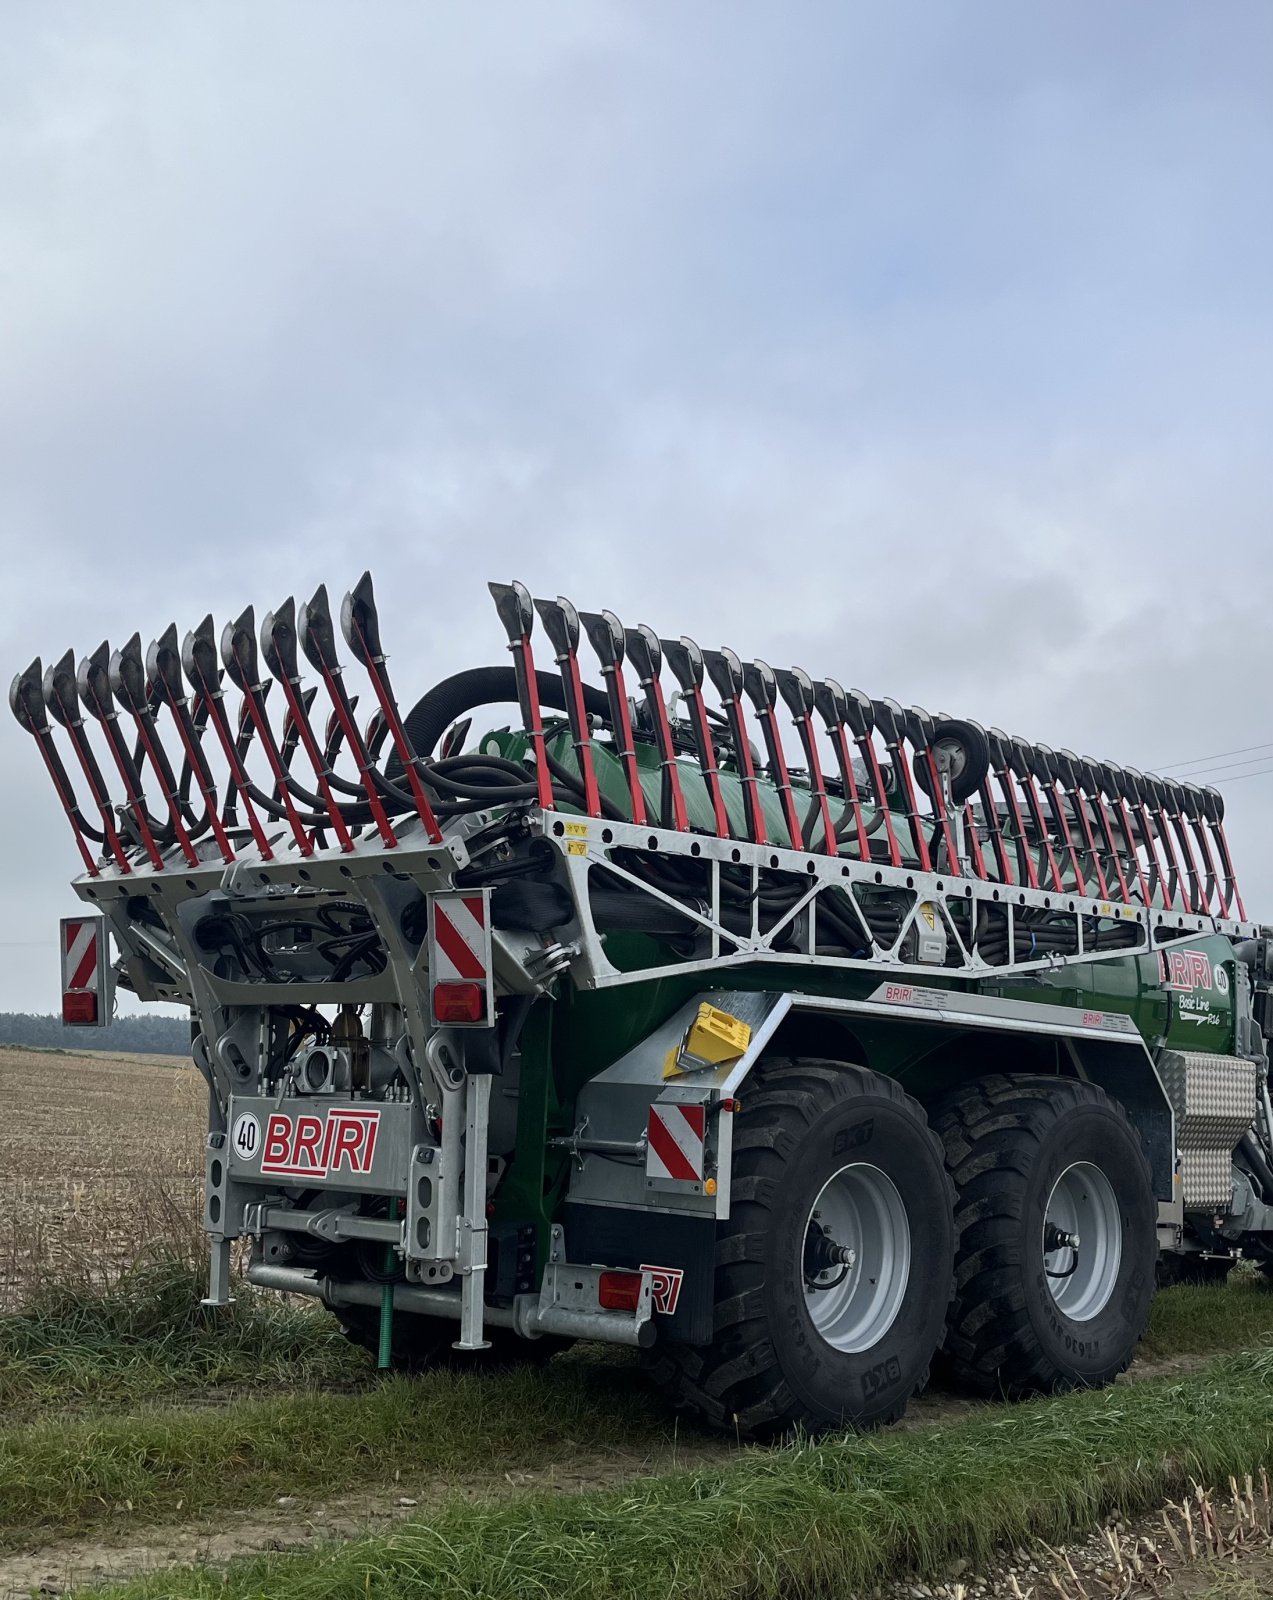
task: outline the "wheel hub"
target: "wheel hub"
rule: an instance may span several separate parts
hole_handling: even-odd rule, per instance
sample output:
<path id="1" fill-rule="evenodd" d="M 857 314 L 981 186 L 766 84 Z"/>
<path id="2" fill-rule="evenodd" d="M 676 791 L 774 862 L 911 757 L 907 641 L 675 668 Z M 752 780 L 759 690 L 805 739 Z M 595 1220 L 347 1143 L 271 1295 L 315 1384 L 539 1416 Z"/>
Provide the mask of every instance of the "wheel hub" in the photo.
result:
<path id="1" fill-rule="evenodd" d="M 810 1289 L 819 1292 L 831 1286 L 823 1280 L 827 1274 L 842 1266 L 848 1268 L 856 1263 L 856 1252 L 851 1246 L 839 1244 L 832 1236 L 829 1229 L 818 1222 L 816 1210 L 806 1235 L 804 1262 L 805 1280 Z"/>
<path id="2" fill-rule="evenodd" d="M 880 1169 L 868 1163 L 855 1163 L 840 1169 L 822 1188 L 807 1220 L 803 1245 L 804 1303 L 819 1334 L 832 1347 L 846 1354 L 870 1349 L 885 1335 L 898 1313 L 909 1282 L 912 1240 L 906 1211 L 895 1183 Z"/>
<path id="3" fill-rule="evenodd" d="M 958 740 L 948 737 L 935 739 L 932 749 L 940 770 L 948 776 L 952 784 L 962 775 L 967 765 L 967 753 L 964 745 Z"/>
<path id="4" fill-rule="evenodd" d="M 1073 1321 L 1087 1321 L 1097 1316 L 1109 1302 L 1117 1280 L 1122 1254 L 1121 1218 L 1116 1195 L 1105 1173 L 1091 1163 L 1079 1162 L 1068 1167 L 1057 1180 L 1048 1199 L 1042 1233 L 1044 1268 L 1049 1291 L 1056 1305 Z"/>

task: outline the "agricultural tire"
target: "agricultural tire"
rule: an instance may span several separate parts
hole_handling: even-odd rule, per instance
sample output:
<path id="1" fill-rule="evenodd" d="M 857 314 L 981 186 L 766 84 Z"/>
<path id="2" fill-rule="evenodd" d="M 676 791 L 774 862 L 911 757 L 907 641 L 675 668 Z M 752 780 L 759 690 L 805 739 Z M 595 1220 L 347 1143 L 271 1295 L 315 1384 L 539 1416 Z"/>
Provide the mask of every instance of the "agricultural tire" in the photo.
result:
<path id="1" fill-rule="evenodd" d="M 987 734 L 978 724 L 947 718 L 935 724 L 932 742 L 934 753 L 941 746 L 949 752 L 951 759 L 951 795 L 955 805 L 962 805 L 977 792 L 990 766 L 990 749 Z M 912 762 L 916 782 L 930 800 L 935 799 L 927 760 L 916 753 Z"/>
<path id="2" fill-rule="evenodd" d="M 911 1395 L 924 1385 L 945 1324 L 953 1270 L 953 1194 L 940 1147 L 919 1106 L 893 1081 L 862 1069 L 824 1060 L 774 1058 L 759 1063 L 734 1120 L 730 1217 L 718 1227 L 714 1275 L 714 1333 L 710 1346 L 658 1345 L 645 1359 L 656 1381 L 674 1403 L 692 1409 L 714 1429 L 766 1440 L 798 1428 L 811 1432 L 888 1423 L 901 1416 Z M 819 1267 L 831 1242 L 857 1253 L 851 1266 Z"/>
<path id="3" fill-rule="evenodd" d="M 1149 1165 L 1139 1137 L 1121 1106 L 1093 1084 L 1047 1077 L 993 1075 L 967 1084 L 946 1102 L 935 1117 L 956 1189 L 956 1292 L 941 1364 L 948 1376 L 979 1393 L 1016 1395 L 1106 1385 L 1128 1366 L 1148 1320 L 1155 1285 L 1156 1207 Z M 1045 1228 L 1051 1223 L 1079 1239 L 1078 1250 L 1060 1248 L 1045 1257 Z"/>
<path id="4" fill-rule="evenodd" d="M 398 1311 L 394 1318 L 391 1349 L 391 1370 L 412 1373 L 433 1369 L 471 1370 L 478 1367 L 485 1369 L 524 1364 L 543 1364 L 572 1343 L 569 1339 L 547 1336 L 533 1340 L 523 1338 L 506 1328 L 486 1328 L 485 1336 L 491 1347 L 483 1351 L 456 1351 L 451 1347 L 460 1330 L 457 1320 Z M 331 1305 L 327 1308 L 339 1321 L 346 1338 L 378 1360 L 380 1317 L 377 1308 L 359 1305 Z"/>
<path id="5" fill-rule="evenodd" d="M 1244 1243 L 1245 1253 L 1259 1267 L 1264 1283 L 1273 1290 L 1273 1242 L 1265 1242 L 1267 1235 L 1257 1240 L 1248 1239 Z"/>

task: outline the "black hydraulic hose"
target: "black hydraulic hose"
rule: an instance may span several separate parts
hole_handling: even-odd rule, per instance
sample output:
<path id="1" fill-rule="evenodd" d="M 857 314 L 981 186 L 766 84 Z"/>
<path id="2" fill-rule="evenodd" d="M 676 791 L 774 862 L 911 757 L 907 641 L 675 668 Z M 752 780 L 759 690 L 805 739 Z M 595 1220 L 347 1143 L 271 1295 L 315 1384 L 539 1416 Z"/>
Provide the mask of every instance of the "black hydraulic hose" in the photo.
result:
<path id="1" fill-rule="evenodd" d="M 518 703 L 516 675 L 512 667 L 492 666 L 467 670 L 443 680 L 418 701 L 403 721 L 408 743 L 422 763 L 421 779 L 440 795 L 469 804 L 441 805 L 440 815 L 473 810 L 495 801 L 534 800 L 538 792 L 533 778 L 524 767 L 495 756 L 459 755 L 431 762 L 427 759 L 445 732 L 462 715 L 487 704 Z M 376 779 L 379 794 L 405 811 L 414 808 L 414 800 L 397 786 L 405 774 L 400 754 L 395 750 Z M 539 670 L 536 675 L 540 706 L 567 711 L 566 689 L 559 674 Z M 604 691 L 584 685 L 584 701 L 586 714 L 608 721 L 609 703 Z M 583 792 L 580 780 L 566 767 L 549 754 L 548 765 L 553 778 L 572 795 Z M 602 812 L 612 820 L 627 820 L 622 810 L 602 797 Z M 303 796 L 307 804 L 316 805 L 316 798 Z M 488 773 L 496 782 L 484 781 Z"/>
<path id="2" fill-rule="evenodd" d="M 157 845 L 162 850 L 176 843 L 176 836 L 169 817 L 162 820 L 152 815 L 148 806 L 142 805 L 143 819 Z M 139 792 L 147 769 L 145 747 L 139 734 L 133 748 L 133 768 L 139 778 Z M 134 822 L 133 826 L 136 843 L 141 844 L 141 837 Z M 127 814 L 131 815 L 131 808 L 124 808 Z"/>
<path id="3" fill-rule="evenodd" d="M 198 820 L 189 802 L 189 781 L 193 777 L 189 757 L 185 755 L 179 781 L 174 775 L 174 795 L 188 836 L 191 840 L 207 831 L 210 824 L 206 809 Z M 162 819 L 152 816 L 148 807 L 143 806 L 146 824 L 160 849 L 165 850 L 176 844 L 177 835 L 169 814 Z M 147 713 L 151 719 L 154 747 L 160 754 L 160 759 L 166 762 L 158 730 L 157 716 L 164 703 L 152 688 L 147 698 Z M 133 768 L 142 780 L 147 769 L 146 745 L 139 730 L 133 746 L 132 759 Z"/>
<path id="4" fill-rule="evenodd" d="M 426 782 L 443 794 L 451 794 L 473 803 L 450 806 L 444 801 L 434 809 L 442 814 L 478 809 L 496 797 L 505 800 L 535 798 L 535 786 L 525 769 L 496 757 L 463 756 L 430 764 L 424 775 Z M 301 815 L 299 819 L 306 826 L 330 826 L 330 819 L 323 813 L 321 799 L 298 782 L 289 771 L 286 780 L 288 791 L 310 809 L 310 815 Z M 378 793 L 401 812 L 414 811 L 415 799 L 377 771 L 375 775 Z M 478 768 L 506 773 L 504 781 L 496 785 L 461 784 L 448 776 L 448 769 L 464 771 Z M 288 813 L 278 801 L 249 782 L 247 793 L 276 820 L 286 820 Z M 371 808 L 364 802 L 356 806 L 341 808 L 347 824 L 355 827 L 372 820 Z M 352 795 L 362 795 L 364 790 L 328 771 L 327 778 L 332 787 Z M 515 789 L 507 782 L 507 776 L 521 780 Z"/>
<path id="5" fill-rule="evenodd" d="M 494 804 L 536 800 L 538 790 L 532 775 L 523 765 L 498 757 L 474 754 L 427 760 L 446 729 L 463 714 L 486 704 L 517 703 L 516 676 L 513 667 L 491 666 L 460 672 L 438 683 L 413 707 L 403 722 L 407 738 L 420 760 L 420 778 L 437 796 L 433 809 L 439 817 L 467 814 Z M 402 759 L 395 749 L 383 769 L 372 768 L 372 780 L 387 811 L 394 816 L 415 811 L 415 798 L 399 785 L 405 775 Z M 307 809 L 296 816 L 303 827 L 325 830 L 331 822 L 320 796 L 300 782 L 288 767 L 283 782 L 289 795 Z M 347 826 L 354 829 L 373 821 L 371 807 L 362 799 L 363 789 L 329 770 L 325 775 L 332 789 L 361 803 L 340 807 Z M 583 792 L 581 779 L 553 756 L 547 756 L 556 804 L 577 805 Z M 178 785 L 179 807 L 193 838 L 211 828 L 208 814 L 196 817 L 189 803 L 191 764 L 187 756 Z M 249 780 L 241 789 L 272 821 L 291 820 L 277 787 L 272 795 Z M 559 674 L 541 671 L 535 676 L 541 706 L 567 711 L 566 689 Z M 584 685 L 585 713 L 608 723 L 609 703 L 604 691 Z M 146 820 L 162 849 L 176 841 L 171 823 L 147 814 Z M 602 796 L 602 813 L 611 820 L 626 821 L 625 812 Z"/>
<path id="6" fill-rule="evenodd" d="M 703 872 L 690 869 L 677 873 L 672 858 L 665 858 L 656 866 L 650 861 L 629 859 L 625 856 L 620 863 L 649 886 L 673 898 L 696 905 L 704 903 Z M 764 911 L 782 912 L 790 908 L 806 890 L 804 883 L 767 892 L 762 891 L 756 897 L 750 889 L 729 881 L 726 870 L 721 870 L 721 897 L 727 906 L 746 908 L 756 898 Z M 605 863 L 600 860 L 596 865 L 604 871 Z M 626 888 L 620 892 L 636 892 Z"/>
<path id="7" fill-rule="evenodd" d="M 249 780 L 244 787 L 244 791 L 253 802 L 274 821 L 290 821 L 291 814 L 278 800 Z M 313 813 L 308 814 L 297 812 L 296 819 L 303 826 L 311 828 L 331 828 L 330 816 Z M 368 820 L 370 816 L 368 807 Z"/>
<path id="8" fill-rule="evenodd" d="M 441 795 L 459 799 L 478 799 L 486 802 L 497 791 L 502 799 L 535 799 L 537 791 L 533 777 L 525 767 L 499 756 L 458 755 L 425 764 L 422 774 L 423 779 Z M 495 782 L 482 781 L 485 775 L 495 778 Z"/>
<path id="9" fill-rule="evenodd" d="M 687 895 L 701 899 L 703 869 L 701 864 L 686 864 L 679 871 L 674 858 L 666 857 L 656 865 L 650 860 L 624 860 L 623 864 L 654 887 L 672 895 Z M 737 905 L 749 905 L 755 898 L 764 909 L 786 910 L 807 892 L 806 881 L 761 888 L 753 893 L 749 879 L 742 881 L 731 875 L 731 869 L 722 863 L 720 878 L 722 899 Z"/>
<path id="10" fill-rule="evenodd" d="M 432 809 L 439 818 L 471 813 L 494 805 L 535 799 L 537 793 L 532 779 L 515 784 L 505 782 L 488 786 L 452 784 L 447 785 L 466 797 L 454 801 L 440 800 L 434 802 Z M 378 792 L 389 802 L 394 816 L 415 811 L 414 799 L 376 773 Z M 273 820 L 286 821 L 290 815 L 277 799 L 250 782 L 246 786 L 246 794 Z M 343 819 L 350 828 L 362 827 L 374 821 L 368 804 L 341 808 Z M 492 772 L 503 769 L 521 776 L 526 770 L 494 757 L 450 758 L 469 764 L 490 763 Z M 331 817 L 312 809 L 309 813 L 297 812 L 297 820 L 305 827 L 323 829 L 331 827 Z M 559 785 L 552 790 L 556 803 L 571 806 L 578 802 L 574 789 Z M 288 789 L 312 808 L 318 800 L 294 782 L 289 781 Z M 426 766 L 422 773 L 423 782 L 431 786 L 433 781 L 432 766 Z"/>
<path id="11" fill-rule="evenodd" d="M 363 800 L 366 793 L 364 785 L 360 782 L 356 783 L 344 778 L 335 772 L 332 766 L 325 761 L 324 775 L 329 785 L 333 791 L 356 799 Z M 293 794 L 297 792 L 293 787 Z"/>
<path id="12" fill-rule="evenodd" d="M 586 790 L 581 780 L 551 754 L 545 746 L 545 756 L 549 771 L 558 782 L 570 789 L 577 798 L 577 804 L 586 798 Z M 626 813 L 598 791 L 598 799 L 602 815 L 611 820 L 625 822 L 630 820 Z"/>
<path id="13" fill-rule="evenodd" d="M 818 903 L 818 925 L 820 931 L 824 931 L 828 923 L 839 932 L 843 941 L 852 943 L 855 948 L 861 948 L 864 936 L 870 937 L 861 926 L 853 921 L 852 914 L 841 909 L 836 903 L 833 894 L 823 896 Z"/>
<path id="14" fill-rule="evenodd" d="M 512 666 L 486 666 L 457 673 L 437 684 L 420 699 L 405 718 L 404 729 L 411 748 L 420 759 L 427 758 L 449 726 L 465 713 L 489 704 L 518 703 L 516 677 Z M 565 712 L 568 708 L 565 688 L 559 674 L 540 670 L 535 673 L 540 705 Z M 585 712 L 609 722 L 609 703 L 604 691 L 585 684 L 583 690 Z M 395 750 L 385 768 L 391 782 L 401 776 L 403 769 L 400 757 Z"/>
<path id="15" fill-rule="evenodd" d="M 533 777 L 518 764 L 493 756 L 464 755 L 427 763 L 421 776 L 440 798 L 433 808 L 438 816 L 465 814 L 495 803 L 536 799 L 537 791 Z M 464 712 L 489 703 L 517 702 L 516 679 L 512 667 L 485 667 L 456 674 L 438 684 L 419 701 L 405 719 L 406 736 L 419 756 L 427 757 L 446 729 Z M 383 771 L 372 769 L 378 793 L 395 815 L 415 811 L 415 798 L 397 785 L 404 775 L 403 763 L 395 750 Z M 309 810 L 297 818 L 307 828 L 326 828 L 331 824 L 319 795 L 302 784 L 289 769 L 284 780 L 289 794 Z M 180 808 L 192 838 L 209 830 L 209 816 L 196 816 L 189 804 L 190 763 L 187 756 L 178 786 Z M 583 787 L 573 773 L 550 756 L 549 767 L 556 782 L 555 797 L 559 803 L 574 804 Z M 537 672 L 540 704 L 565 711 L 565 689 L 559 674 Z M 249 781 L 244 787 L 247 794 L 273 821 L 289 821 L 289 814 L 278 798 Z M 584 685 L 585 708 L 589 715 L 608 716 L 608 699 L 602 691 Z M 373 821 L 370 807 L 364 802 L 341 808 L 347 825 L 354 829 Z M 146 820 L 162 849 L 176 842 L 172 824 L 147 813 Z M 330 771 L 326 775 L 330 786 L 340 794 L 360 799 L 364 789 Z M 603 812 L 613 820 L 626 820 L 621 810 L 603 799 Z M 139 737 L 136 756 L 145 756 Z"/>
<path id="16" fill-rule="evenodd" d="M 707 903 L 700 900 L 685 902 L 685 914 L 679 914 L 674 908 L 643 898 L 635 898 L 618 890 L 597 888 L 590 894 L 590 909 L 594 922 L 603 929 L 636 931 L 671 937 L 679 937 L 691 931 L 694 920 L 690 913 L 707 914 Z"/>
<path id="17" fill-rule="evenodd" d="M 292 796 L 311 808 L 312 812 L 317 813 L 323 809 L 324 803 L 320 796 L 303 787 L 292 773 L 289 765 L 284 765 L 284 780 L 287 790 Z"/>
<path id="18" fill-rule="evenodd" d="M 192 842 L 210 832 L 212 819 L 209 807 L 205 804 L 202 813 L 197 819 L 190 803 L 190 787 L 195 775 L 194 766 L 189 753 L 184 753 L 177 789 L 178 803 L 187 824 L 187 832 Z M 190 727 L 201 764 L 200 776 L 207 784 L 210 791 L 216 796 L 211 771 L 202 755 L 201 741 L 208 719 L 207 705 L 200 702 L 190 716 Z"/>
<path id="19" fill-rule="evenodd" d="M 77 815 L 76 819 L 80 832 L 84 835 L 85 839 L 102 846 L 103 857 L 106 853 L 106 840 L 104 832 L 99 828 L 95 828 L 85 819 L 81 820 Z"/>
<path id="20" fill-rule="evenodd" d="M 498 790 L 500 799 L 535 798 L 536 790 L 533 780 L 524 768 L 498 757 L 464 755 L 426 764 L 421 774 L 424 781 L 441 794 L 463 799 L 477 799 L 485 803 Z M 484 771 L 492 772 L 499 770 L 521 781 L 517 787 L 525 789 L 525 794 L 512 794 L 506 779 L 497 784 L 467 783 L 448 777 L 442 770 L 453 762 L 461 770 L 470 770 L 475 776 Z M 371 774 L 379 796 L 404 812 L 414 810 L 415 798 L 374 767 Z M 365 793 L 364 785 L 343 778 L 328 767 L 324 775 L 333 790 L 361 801 Z M 299 798 L 306 798 L 294 785 L 288 785 Z M 315 804 L 317 800 L 309 799 L 306 803 Z"/>
<path id="21" fill-rule="evenodd" d="M 507 803 L 518 800 L 534 800 L 537 796 L 537 786 L 526 768 L 512 761 L 496 756 L 463 754 L 423 764 L 421 775 L 424 782 L 439 792 L 472 803 L 455 809 L 473 810 L 494 803 Z M 554 788 L 554 797 L 571 805 L 584 791 L 580 779 L 546 751 L 549 770 L 560 786 Z M 623 812 L 602 795 L 602 813 L 612 820 L 627 821 Z M 396 801 L 412 804 L 411 800 L 386 780 L 381 780 L 381 791 Z"/>

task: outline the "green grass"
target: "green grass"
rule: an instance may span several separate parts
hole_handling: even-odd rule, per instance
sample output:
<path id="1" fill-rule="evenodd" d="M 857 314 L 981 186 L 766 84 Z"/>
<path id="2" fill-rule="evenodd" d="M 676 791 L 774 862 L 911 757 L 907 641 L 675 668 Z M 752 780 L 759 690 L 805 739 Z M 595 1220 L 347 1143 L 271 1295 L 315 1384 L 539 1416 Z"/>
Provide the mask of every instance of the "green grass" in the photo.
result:
<path id="1" fill-rule="evenodd" d="M 314 1390 L 189 1409 L 151 1407 L 129 1415 L 51 1416 L 29 1426 L 0 1430 L 0 1550 L 19 1548 L 34 1537 L 69 1536 L 104 1524 L 111 1527 L 193 1517 L 212 1508 L 265 1505 L 281 1494 L 318 1498 L 350 1488 L 391 1484 L 396 1473 L 442 1477 L 491 1472 L 501 1486 L 503 1471 L 571 1463 L 582 1451 L 623 1449 L 643 1456 L 668 1444 L 676 1423 L 631 1363 L 609 1363 L 603 1352 L 598 1360 L 564 1358 L 543 1369 L 524 1368 L 483 1373 L 438 1371 L 417 1379 L 392 1378 L 353 1394 Z"/>
<path id="2" fill-rule="evenodd" d="M 121 1409 L 148 1399 L 190 1395 L 224 1386 L 269 1388 L 345 1384 L 371 1378 L 371 1362 L 345 1340 L 334 1321 L 307 1305 L 302 1307 L 240 1286 L 234 1307 L 216 1312 L 198 1304 L 203 1290 L 199 1274 L 178 1260 L 160 1258 L 143 1263 L 105 1292 L 87 1294 L 82 1288 L 54 1285 L 39 1293 L 22 1312 L 0 1315 L 0 1423 L 14 1424 L 48 1410 L 89 1407 Z"/>
<path id="3" fill-rule="evenodd" d="M 627 1353 L 585 1346 L 541 1370 L 430 1374 L 419 1380 L 376 1381 L 369 1359 L 346 1342 L 330 1317 L 271 1295 L 244 1291 L 232 1311 L 212 1312 L 198 1304 L 199 1284 L 188 1268 L 160 1260 L 103 1295 L 51 1291 L 25 1313 L 0 1318 L 0 1549 L 15 1547 L 36 1533 L 78 1534 L 125 1516 L 137 1525 L 229 1507 L 258 1506 L 283 1493 L 309 1498 L 392 1482 L 394 1473 L 448 1477 L 569 1464 L 582 1448 L 647 1456 L 665 1447 L 676 1423 Z M 1273 1339 L 1273 1295 L 1263 1283 L 1244 1276 L 1223 1289 L 1176 1288 L 1159 1295 L 1144 1353 L 1151 1359 L 1250 1347 Z"/>
<path id="4" fill-rule="evenodd" d="M 1202 1287 L 1182 1286 L 1160 1291 L 1155 1298 L 1149 1329 L 1137 1353 L 1142 1358 L 1155 1362 L 1181 1356 L 1208 1355 L 1236 1349 L 1248 1349 L 1273 1340 L 1273 1286 L 1260 1272 L 1240 1267 L 1223 1286 Z"/>
<path id="5" fill-rule="evenodd" d="M 383 1534 L 290 1556 L 253 1558 L 221 1572 L 198 1568 L 158 1574 L 111 1591 L 115 1600 L 240 1600 L 277 1595 L 292 1600 L 356 1600 L 371 1597 L 512 1600 L 551 1595 L 554 1600 L 632 1600 L 651 1595 L 716 1600 L 842 1597 L 909 1570 L 931 1578 L 958 1554 L 978 1569 L 997 1549 L 1040 1538 L 1062 1541 L 1111 1513 L 1139 1515 L 1196 1480 L 1217 1483 L 1273 1459 L 1273 1351 L 1222 1358 L 1197 1375 L 1001 1408 L 928 1430 L 825 1441 L 747 1455 L 723 1469 L 650 1479 L 611 1492 L 462 1505 Z"/>
<path id="6" fill-rule="evenodd" d="M 309 1387 L 345 1389 L 366 1385 L 373 1378 L 371 1361 L 342 1337 L 334 1321 L 314 1308 L 240 1286 L 233 1309 L 214 1311 L 200 1306 L 201 1276 L 183 1262 L 161 1259 L 144 1264 L 105 1293 L 87 1294 L 79 1287 L 50 1287 L 20 1313 L 0 1315 L 0 1427 L 28 1421 L 53 1410 L 122 1410 L 146 1401 L 188 1403 L 218 1389 L 278 1391 Z M 1159 1293 L 1140 1355 L 1150 1361 L 1221 1353 L 1273 1341 L 1273 1291 L 1257 1273 L 1240 1272 L 1223 1288 L 1175 1288 Z M 613 1359 L 621 1365 L 632 1359 L 617 1351 Z"/>

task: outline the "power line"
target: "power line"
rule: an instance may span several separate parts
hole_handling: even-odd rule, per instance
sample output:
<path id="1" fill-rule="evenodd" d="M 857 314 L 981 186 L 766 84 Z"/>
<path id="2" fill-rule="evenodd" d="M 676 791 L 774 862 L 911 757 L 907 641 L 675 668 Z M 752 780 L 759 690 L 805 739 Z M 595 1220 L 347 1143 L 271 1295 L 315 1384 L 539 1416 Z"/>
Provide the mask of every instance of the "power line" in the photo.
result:
<path id="1" fill-rule="evenodd" d="M 1173 777 L 1179 781 L 1190 782 L 1209 778 L 1215 774 L 1222 773 L 1267 762 L 1273 758 L 1273 751 L 1267 751 L 1260 755 L 1248 757 L 1242 760 L 1213 766 L 1190 772 L 1174 774 Z"/>
<path id="2" fill-rule="evenodd" d="M 1249 778 L 1273 774 L 1273 766 L 1269 766 L 1252 772 L 1241 773 L 1224 780 L 1226 785 Z"/>
<path id="3" fill-rule="evenodd" d="M 1193 758 L 1155 767 L 1149 770 L 1161 773 L 1176 771 L 1184 767 L 1201 766 L 1214 761 L 1219 761 L 1231 756 L 1246 754 L 1250 752 L 1273 749 L 1273 741 L 1217 753 L 1204 758 Z"/>

